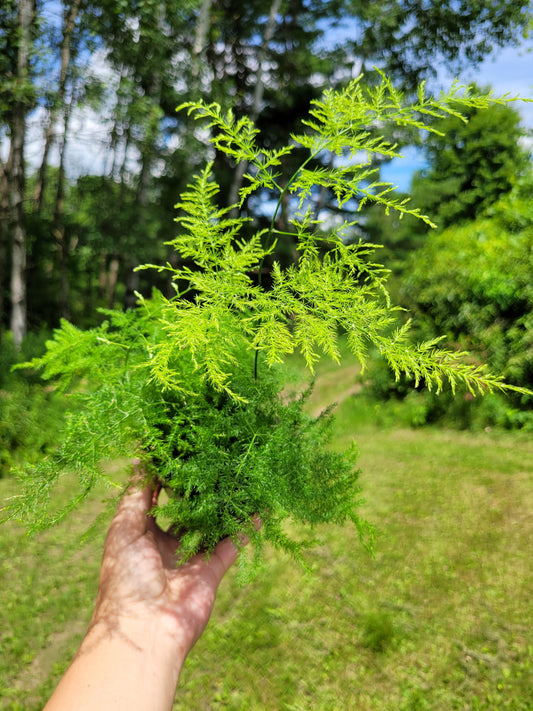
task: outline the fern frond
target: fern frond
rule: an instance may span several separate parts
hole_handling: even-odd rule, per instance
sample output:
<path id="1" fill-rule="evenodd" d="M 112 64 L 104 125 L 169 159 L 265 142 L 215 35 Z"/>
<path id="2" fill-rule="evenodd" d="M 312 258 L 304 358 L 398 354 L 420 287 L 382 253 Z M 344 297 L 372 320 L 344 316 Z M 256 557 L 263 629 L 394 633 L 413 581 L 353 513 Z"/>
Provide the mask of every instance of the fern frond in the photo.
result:
<path id="1" fill-rule="evenodd" d="M 398 325 L 399 308 L 393 305 L 387 287 L 389 271 L 375 259 L 376 245 L 357 241 L 357 221 L 326 228 L 321 221 L 319 193 L 332 194 L 339 209 L 361 210 L 366 201 L 432 223 L 404 198 L 395 197 L 392 185 L 380 181 L 373 166 L 376 158 L 399 156 L 397 145 L 380 135 L 385 124 L 435 132 L 427 120 L 451 115 L 461 117 L 461 108 L 505 101 L 476 95 L 458 85 L 437 99 L 428 95 L 423 85 L 412 103 L 382 74 L 376 87 L 366 87 L 361 76 L 341 91 L 330 90 L 312 104 L 310 115 L 289 145 L 270 151 L 258 146 L 258 129 L 248 117 L 237 118 L 214 103 L 190 102 L 179 107 L 207 123 L 208 139 L 215 148 L 246 168 L 238 201 L 267 193 L 274 202 L 269 229 L 260 229 L 249 219 L 234 216 L 236 206 L 220 207 L 220 191 L 209 165 L 193 178 L 177 204 L 178 235 L 168 243 L 179 253 L 178 266 L 144 264 L 138 269 L 154 269 L 171 275 L 177 295 L 168 299 L 155 290 L 150 299 L 139 296 L 138 308 L 129 312 L 106 310 L 103 325 L 85 332 L 63 320 L 43 356 L 28 364 L 72 391 L 73 406 L 57 454 L 21 473 L 22 496 L 9 502 L 6 517 L 26 519 L 33 531 L 62 520 L 101 482 L 112 490 L 116 485 L 101 466 L 101 460 L 137 454 L 167 489 L 170 501 L 157 509 L 175 527 L 185 531 L 181 549 L 184 560 L 202 550 L 212 551 L 221 538 L 247 532 L 256 548 L 255 566 L 266 541 L 301 561 L 306 542 L 292 540 L 282 525 L 287 518 L 306 525 L 353 522 L 363 540 L 371 540 L 371 532 L 358 515 L 359 489 L 352 453 L 337 454 L 330 448 L 331 413 L 313 419 L 304 409 L 305 397 L 286 397 L 287 355 L 299 350 L 311 372 L 322 354 L 339 361 L 338 333 L 346 333 L 348 347 L 364 368 L 370 350 L 378 350 L 398 378 L 403 375 L 438 392 L 447 384 L 454 390 L 460 385 L 474 394 L 498 389 L 527 393 L 526 389 L 508 385 L 464 354 L 445 349 L 439 339 L 413 345 L 408 324 Z M 65 473 L 78 477 L 78 491 L 65 508 L 53 511 L 53 491 Z M 279 237 L 292 237 L 298 257 L 283 269 L 273 250 Z M 286 156 L 298 156 L 297 148 L 307 152 L 291 176 L 282 175 Z M 261 276 L 268 259 L 271 263 L 271 288 L 262 288 Z M 258 513 L 264 521 L 261 531 L 255 531 L 251 520 Z M 291 213 L 281 227 L 277 217 L 285 209 Z"/>

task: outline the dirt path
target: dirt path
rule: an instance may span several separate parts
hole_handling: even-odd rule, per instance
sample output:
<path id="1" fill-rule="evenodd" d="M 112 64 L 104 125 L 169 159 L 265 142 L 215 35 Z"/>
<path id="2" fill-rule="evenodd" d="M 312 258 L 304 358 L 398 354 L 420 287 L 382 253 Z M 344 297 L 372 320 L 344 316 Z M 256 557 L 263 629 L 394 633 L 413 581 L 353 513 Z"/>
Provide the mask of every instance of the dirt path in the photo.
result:
<path id="1" fill-rule="evenodd" d="M 316 380 L 314 390 L 310 398 L 311 411 L 314 417 L 319 415 L 334 402 L 335 408 L 350 397 L 361 391 L 362 385 L 358 382 L 354 382 L 362 370 L 359 364 L 352 364 L 347 366 L 339 366 L 337 369 L 329 371 L 323 375 L 319 375 Z"/>

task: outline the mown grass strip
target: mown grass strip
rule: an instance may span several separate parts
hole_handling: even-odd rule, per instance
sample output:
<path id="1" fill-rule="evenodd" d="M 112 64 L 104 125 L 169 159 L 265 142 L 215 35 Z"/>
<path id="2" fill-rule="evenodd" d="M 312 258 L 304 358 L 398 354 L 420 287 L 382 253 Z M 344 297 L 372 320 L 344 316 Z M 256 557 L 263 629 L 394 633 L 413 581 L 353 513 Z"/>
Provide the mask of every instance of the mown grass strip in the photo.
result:
<path id="1" fill-rule="evenodd" d="M 312 572 L 308 575 L 278 553 L 270 553 L 262 574 L 250 587 L 238 588 L 233 572 L 223 584 L 211 623 L 186 664 L 174 709 L 241 709 L 293 711 L 331 711 L 337 709 L 376 711 L 532 709 L 533 705 L 533 640 L 531 636 L 533 581 L 530 562 L 533 496 L 533 446 L 523 435 L 493 432 L 474 434 L 434 430 L 379 429 L 356 422 L 350 397 L 338 409 L 338 447 L 354 437 L 360 446 L 366 517 L 378 526 L 375 560 L 360 548 L 354 530 L 330 528 L 318 532 L 323 545 L 308 554 Z M 12 525 L 0 528 L 0 708 L 11 711 L 40 709 L 75 650 L 92 610 L 104 531 L 82 548 L 77 539 L 102 504 L 96 499 L 68 526 L 59 527 L 34 540 Z M 0 480 L 1 498 L 14 493 L 13 480 Z"/>

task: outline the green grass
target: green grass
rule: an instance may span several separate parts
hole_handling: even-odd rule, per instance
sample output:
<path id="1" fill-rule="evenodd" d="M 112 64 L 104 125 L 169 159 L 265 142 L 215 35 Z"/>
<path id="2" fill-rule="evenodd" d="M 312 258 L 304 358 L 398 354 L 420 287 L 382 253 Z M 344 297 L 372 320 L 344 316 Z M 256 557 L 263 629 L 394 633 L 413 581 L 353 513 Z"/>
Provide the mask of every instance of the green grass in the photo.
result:
<path id="1" fill-rule="evenodd" d="M 366 500 L 363 514 L 377 526 L 375 559 L 361 549 L 353 529 L 329 528 L 318 531 L 322 544 L 307 555 L 312 571 L 308 574 L 276 552 L 270 552 L 261 575 L 250 587 L 238 588 L 233 571 L 224 582 L 208 629 L 191 654 L 183 671 L 175 710 L 241 709 L 293 711 L 372 710 L 380 711 L 533 709 L 533 638 L 531 634 L 533 587 L 531 560 L 533 493 L 533 445 L 522 435 L 492 431 L 478 434 L 437 430 L 379 429 L 370 424 L 372 414 L 359 412 L 356 398 L 349 397 L 339 404 L 336 446 L 343 446 L 355 437 L 361 451 L 362 484 Z M 0 709 L 40 709 L 72 655 L 90 617 L 96 586 L 103 533 L 80 549 L 76 540 L 100 506 L 98 498 L 65 526 L 30 541 L 14 525 L 0 528 Z M 319 383 L 313 406 L 334 387 L 327 377 Z M 12 480 L 0 480 L 0 496 L 14 493 Z"/>
<path id="2" fill-rule="evenodd" d="M 188 662 L 175 709 L 389 709 L 532 709 L 533 639 L 528 638 L 533 587 L 530 566 L 531 522 L 527 519 L 532 506 L 531 470 L 525 471 L 531 448 L 523 438 L 508 436 L 480 436 L 434 431 L 378 431 L 367 428 L 359 433 L 367 515 L 378 527 L 375 561 L 359 549 L 353 531 L 333 529 L 322 532 L 324 544 L 309 556 L 314 573 L 308 576 L 274 555 L 260 581 L 242 592 L 230 585 L 222 591 L 213 623 Z"/>
<path id="3" fill-rule="evenodd" d="M 11 523 L 0 526 L 0 548 L 2 555 L 0 562 L 0 708 L 12 711 L 41 709 L 70 661 L 88 625 L 96 594 L 102 547 L 109 514 L 102 530 L 91 531 L 94 519 L 108 508 L 103 502 L 103 495 L 95 494 L 87 506 L 72 515 L 64 525 L 50 530 L 35 538 L 29 538 L 21 527 Z M 0 479 L 0 501 L 16 494 L 16 482 L 12 479 Z M 66 495 L 69 483 L 65 481 L 65 490 L 57 495 L 61 504 L 61 494 Z M 88 538 L 88 543 L 82 543 L 82 538 Z"/>

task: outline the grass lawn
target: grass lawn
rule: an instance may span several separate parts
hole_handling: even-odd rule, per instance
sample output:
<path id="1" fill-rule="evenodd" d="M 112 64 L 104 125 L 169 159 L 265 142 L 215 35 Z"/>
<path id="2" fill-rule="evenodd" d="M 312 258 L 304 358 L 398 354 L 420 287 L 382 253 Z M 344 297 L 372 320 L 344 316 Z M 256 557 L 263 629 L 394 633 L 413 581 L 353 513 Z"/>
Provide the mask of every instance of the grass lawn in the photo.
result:
<path id="1" fill-rule="evenodd" d="M 531 561 L 533 493 L 533 444 L 524 435 L 493 432 L 476 434 L 437 430 L 378 429 L 357 419 L 356 396 L 343 400 L 338 411 L 337 446 L 345 446 L 354 437 L 360 448 L 361 481 L 365 497 L 364 514 L 377 528 L 375 559 L 362 550 L 352 529 L 331 528 L 317 531 L 322 544 L 307 555 L 312 572 L 307 573 L 281 555 L 271 551 L 259 579 L 243 589 L 237 586 L 233 572 L 224 580 L 210 625 L 186 662 L 175 705 L 176 710 L 228 709 L 286 711 L 473 709 L 533 709 L 533 585 Z M 0 709 L 40 710 L 75 650 L 90 617 L 96 586 L 103 532 L 80 548 L 78 539 L 102 505 L 98 498 L 60 527 L 29 541 L 15 525 L 0 527 Z M 14 481 L 0 479 L 0 498 L 14 494 Z"/>

